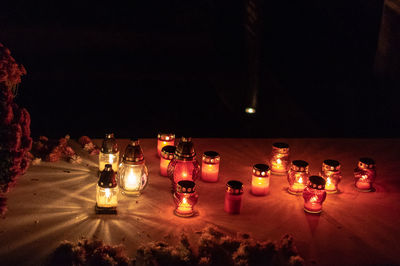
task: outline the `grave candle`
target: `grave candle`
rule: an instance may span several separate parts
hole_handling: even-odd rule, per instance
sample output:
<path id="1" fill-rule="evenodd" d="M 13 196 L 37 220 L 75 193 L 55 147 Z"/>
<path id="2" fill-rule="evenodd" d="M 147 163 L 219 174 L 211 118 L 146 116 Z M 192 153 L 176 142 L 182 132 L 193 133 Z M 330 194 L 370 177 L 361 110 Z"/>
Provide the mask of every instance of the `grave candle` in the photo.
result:
<path id="1" fill-rule="evenodd" d="M 220 160 L 220 156 L 217 152 L 213 151 L 205 151 L 202 157 L 201 178 L 203 181 L 208 182 L 216 182 L 218 181 L 218 177 Z"/>
<path id="2" fill-rule="evenodd" d="M 226 187 L 225 197 L 224 208 L 225 212 L 229 213 L 230 214 L 239 214 L 241 210 L 242 206 L 242 205 L 243 183 L 239 181 L 233 180 L 231 180 L 227 182 Z"/>
<path id="3" fill-rule="evenodd" d="M 270 167 L 271 169 L 271 173 L 275 175 L 286 175 L 287 173 L 288 168 L 289 164 L 289 145 L 285 143 L 277 142 L 272 145 L 272 149 L 271 156 L 269 162 Z"/>
<path id="4" fill-rule="evenodd" d="M 291 167 L 288 173 L 287 178 L 289 183 L 288 192 L 295 195 L 301 195 L 305 187 L 306 182 L 308 181 L 309 173 L 309 167 L 308 163 L 302 160 L 294 160 L 291 165 Z"/>
<path id="5" fill-rule="evenodd" d="M 270 174 L 270 170 L 268 165 L 264 164 L 257 164 L 253 166 L 252 183 L 251 191 L 253 195 L 259 196 L 263 196 L 267 194 L 269 192 Z"/>
<path id="6" fill-rule="evenodd" d="M 168 146 L 164 146 L 161 151 L 160 164 L 160 174 L 165 177 L 168 176 L 167 170 L 170 162 L 174 157 L 174 155 L 176 148 L 175 146 L 167 145 Z"/>
<path id="7" fill-rule="evenodd" d="M 158 156 L 161 156 L 161 151 L 163 147 L 168 145 L 170 146 L 174 146 L 175 140 L 175 134 L 171 133 L 159 133 L 158 135 L 157 148 Z"/>

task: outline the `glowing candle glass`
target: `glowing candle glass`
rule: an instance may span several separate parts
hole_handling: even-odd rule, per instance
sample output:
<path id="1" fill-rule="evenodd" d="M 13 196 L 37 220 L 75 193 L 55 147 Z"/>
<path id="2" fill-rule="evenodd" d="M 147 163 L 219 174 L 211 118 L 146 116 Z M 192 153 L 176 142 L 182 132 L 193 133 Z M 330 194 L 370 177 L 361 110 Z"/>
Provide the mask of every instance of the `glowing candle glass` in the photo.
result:
<path id="1" fill-rule="evenodd" d="M 159 133 L 158 135 L 157 148 L 158 156 L 161 156 L 161 151 L 163 147 L 168 145 L 170 146 L 174 146 L 175 142 L 175 134 L 169 133 Z"/>
<path id="2" fill-rule="evenodd" d="M 115 214 L 117 209 L 118 199 L 117 197 L 118 193 L 118 188 L 116 180 L 116 175 L 112 168 L 112 164 L 106 164 L 105 168 L 101 173 L 97 184 L 96 191 L 96 204 L 95 209 L 96 213 L 103 214 Z"/>
<path id="3" fill-rule="evenodd" d="M 269 163 L 272 174 L 277 175 L 286 175 L 289 167 L 290 162 L 289 159 L 289 145 L 285 143 L 277 142 L 279 143 L 274 143 L 272 146 L 272 150 L 270 159 Z"/>
<path id="4" fill-rule="evenodd" d="M 145 164 L 144 156 L 138 139 L 133 139 L 127 147 L 123 156 L 123 160 L 120 166 L 118 173 L 118 181 L 121 191 L 124 195 L 131 196 L 139 196 L 147 184 L 148 178 L 148 170 Z"/>
<path id="5" fill-rule="evenodd" d="M 195 214 L 194 210 L 194 206 L 197 202 L 198 200 L 198 196 L 195 189 L 195 184 L 193 181 L 189 181 L 185 180 L 186 181 L 179 181 L 177 185 L 177 189 L 175 193 L 174 194 L 175 209 L 174 211 L 175 215 L 182 217 L 190 217 L 194 215 Z"/>
<path id="6" fill-rule="evenodd" d="M 225 213 L 226 212 L 230 214 L 239 214 L 241 210 L 242 206 L 243 184 L 242 182 L 234 180 L 227 181 L 226 188 L 224 206 Z"/>
<path id="7" fill-rule="evenodd" d="M 117 143 L 113 133 L 109 133 L 111 134 L 106 134 L 106 135 L 103 141 L 101 149 L 99 155 L 99 171 L 103 171 L 103 168 L 104 170 L 106 164 L 111 164 L 114 171 L 116 172 L 118 171 L 119 157 L 119 152 Z"/>
<path id="8" fill-rule="evenodd" d="M 325 201 L 326 197 L 325 185 L 325 181 L 322 177 L 318 176 L 310 176 L 306 187 L 303 192 L 304 204 L 304 210 L 309 213 L 320 213 L 322 210 L 322 203 Z"/>
<path id="9" fill-rule="evenodd" d="M 329 160 L 324 160 L 320 174 L 320 176 L 324 178 L 326 182 L 325 187 L 326 192 L 329 193 L 336 193 L 338 190 L 338 185 L 340 182 L 342 178 L 341 172 L 340 170 L 341 166 L 339 162 L 335 160 L 331 160 L 327 159 Z"/>
<path id="10" fill-rule="evenodd" d="M 263 196 L 267 194 L 268 194 L 269 190 L 270 176 L 270 170 L 268 165 L 264 164 L 257 164 L 253 166 L 252 182 L 251 191 L 253 195 L 259 196 Z"/>
<path id="11" fill-rule="evenodd" d="M 373 186 L 372 186 L 376 178 L 376 172 L 375 163 L 373 159 L 369 158 L 360 158 L 360 159 L 356 168 L 354 169 L 355 185 L 358 190 L 364 192 L 368 192 L 373 191 Z"/>
<path id="12" fill-rule="evenodd" d="M 193 142 L 192 142 L 191 138 L 182 137 L 179 142 L 176 149 L 174 157 L 169 164 L 167 172 L 172 184 L 172 189 L 174 193 L 176 190 L 176 186 L 179 181 L 184 180 L 195 181 L 198 177 L 200 173 L 200 166 L 196 158 L 196 154 L 194 148 Z"/>
<path id="13" fill-rule="evenodd" d="M 176 147 L 174 146 L 166 145 L 168 146 L 164 146 L 161 151 L 160 164 L 160 174 L 163 176 L 168 176 L 167 170 L 170 162 L 174 157 L 174 152 L 175 154 Z"/>
<path id="14" fill-rule="evenodd" d="M 218 177 L 220 160 L 220 156 L 217 152 L 213 151 L 205 151 L 202 157 L 201 178 L 203 181 L 208 182 L 216 182 L 218 181 Z"/>
<path id="15" fill-rule="evenodd" d="M 287 175 L 287 178 L 289 183 L 288 192 L 295 195 L 301 195 L 304 189 L 309 176 L 309 166 L 307 162 L 300 160 L 294 160 L 291 165 L 290 169 Z"/>

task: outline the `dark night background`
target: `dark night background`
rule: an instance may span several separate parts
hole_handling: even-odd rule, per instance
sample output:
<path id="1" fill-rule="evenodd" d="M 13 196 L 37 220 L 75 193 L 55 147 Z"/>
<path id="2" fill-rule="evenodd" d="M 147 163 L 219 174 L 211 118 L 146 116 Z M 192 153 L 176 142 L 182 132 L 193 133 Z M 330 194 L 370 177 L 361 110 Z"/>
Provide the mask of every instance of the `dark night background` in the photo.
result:
<path id="1" fill-rule="evenodd" d="M 68 133 L 74 138 L 84 135 L 99 137 L 112 130 L 118 138 L 139 137 L 155 137 L 158 131 L 170 130 L 178 134 L 199 137 L 400 137 L 398 96 L 400 87 L 373 74 L 383 7 L 383 0 L 332 1 L 328 2 L 314 1 L 263 1 L 262 28 L 257 34 L 258 51 L 255 59 L 259 63 L 258 73 L 248 69 L 248 56 L 253 52 L 246 38 L 246 1 L 213 0 L 195 1 L 191 0 L 110 2 L 38 1 L 16 0 L 2 6 L 0 13 L 0 41 L 10 49 L 14 58 L 25 66 L 28 72 L 20 87 L 17 102 L 28 109 L 32 118 L 32 134 L 58 138 Z M 256 115 L 248 115 L 243 111 L 250 102 L 252 90 L 248 80 L 256 76 L 260 78 Z"/>

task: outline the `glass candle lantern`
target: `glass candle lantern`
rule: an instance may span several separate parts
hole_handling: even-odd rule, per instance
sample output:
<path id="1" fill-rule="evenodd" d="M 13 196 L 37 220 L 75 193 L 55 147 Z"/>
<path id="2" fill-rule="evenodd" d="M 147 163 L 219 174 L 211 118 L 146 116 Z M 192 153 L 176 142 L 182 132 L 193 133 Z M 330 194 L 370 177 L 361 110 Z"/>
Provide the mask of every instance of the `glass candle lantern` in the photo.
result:
<path id="1" fill-rule="evenodd" d="M 272 174 L 279 175 L 286 175 L 289 167 L 290 162 L 289 159 L 289 145 L 285 143 L 277 142 L 279 143 L 274 143 L 272 146 L 272 150 L 269 164 Z"/>
<path id="2" fill-rule="evenodd" d="M 176 148 L 175 152 L 174 157 L 169 164 L 167 172 L 172 184 L 172 190 L 176 192 L 176 185 L 179 181 L 184 180 L 195 181 L 198 177 L 200 173 L 200 165 L 196 159 L 196 155 L 193 143 L 191 138 L 182 137 L 179 142 Z"/>
<path id="3" fill-rule="evenodd" d="M 119 152 L 117 143 L 113 133 L 109 133 L 111 134 L 106 134 L 106 135 L 103 141 L 101 149 L 99 155 L 99 170 L 102 171 L 105 167 L 106 164 L 111 164 L 114 171 L 116 172 L 118 171 L 119 157 Z"/>
<path id="4" fill-rule="evenodd" d="M 117 197 L 118 193 L 118 188 L 116 180 L 116 175 L 112 168 L 112 164 L 106 164 L 104 169 L 101 173 L 97 184 L 96 193 L 96 204 L 95 209 L 96 213 L 105 214 L 115 214 L 117 209 L 118 199 Z"/>
<path id="5" fill-rule="evenodd" d="M 268 194 L 269 190 L 270 176 L 270 170 L 268 165 L 264 164 L 257 164 L 253 166 L 252 175 L 252 182 L 251 191 L 253 195 L 259 196 L 263 196 L 267 194 Z"/>
<path id="6" fill-rule="evenodd" d="M 376 176 L 376 172 L 375 163 L 373 159 L 369 158 L 360 158 L 360 159 L 356 168 L 354 169 L 355 185 L 358 190 L 364 192 L 369 192 L 373 190 L 373 189 L 372 185 L 375 180 Z"/>
<path id="7" fill-rule="evenodd" d="M 133 139 L 130 143 L 125 150 L 122 163 L 120 165 L 118 173 L 118 181 L 121 191 L 124 195 L 131 196 L 139 196 L 146 185 L 148 180 L 148 170 L 145 164 L 144 156 L 138 139 Z"/>
<path id="8" fill-rule="evenodd" d="M 327 159 L 329 160 L 324 160 L 320 174 L 320 176 L 324 178 L 326 182 L 325 187 L 326 192 L 329 193 L 336 193 L 338 190 L 338 185 L 342 178 L 341 172 L 340 170 L 341 166 L 339 162 L 335 160 L 331 160 Z"/>
<path id="9" fill-rule="evenodd" d="M 167 170 L 170 162 L 174 157 L 174 152 L 175 154 L 176 147 L 174 146 L 166 145 L 168 146 L 164 146 L 161 151 L 160 164 L 160 174 L 163 176 L 168 176 Z"/>
<path id="10" fill-rule="evenodd" d="M 309 213 L 320 213 L 322 210 L 322 204 L 326 198 L 325 183 L 327 182 L 322 177 L 318 176 L 310 176 L 306 186 L 303 192 L 304 204 L 304 210 Z"/>
<path id="11" fill-rule="evenodd" d="M 225 213 L 226 212 L 230 214 L 239 214 L 241 210 L 242 206 L 243 184 L 242 182 L 234 180 L 227 181 L 226 188 L 224 206 Z"/>
<path id="12" fill-rule="evenodd" d="M 168 145 L 170 146 L 174 146 L 175 144 L 175 134 L 169 133 L 159 133 L 158 135 L 157 148 L 158 156 L 161 156 L 161 151 L 163 147 Z"/>
<path id="13" fill-rule="evenodd" d="M 195 214 L 194 209 L 194 205 L 197 203 L 198 199 L 198 195 L 196 192 L 195 187 L 195 183 L 192 181 L 183 180 L 178 182 L 176 191 L 174 194 L 175 209 L 174 211 L 175 215 L 182 217 L 190 217 L 194 215 Z"/>
<path id="14" fill-rule="evenodd" d="M 216 182 L 218 181 L 218 177 L 220 160 L 220 156 L 217 152 L 213 151 L 205 151 L 202 157 L 201 178 L 203 181 L 208 182 Z"/>
<path id="15" fill-rule="evenodd" d="M 302 160 L 294 160 L 291 165 L 290 169 L 287 175 L 287 178 L 289 183 L 288 192 L 295 195 L 301 195 L 304 189 L 309 176 L 309 167 L 308 163 Z"/>

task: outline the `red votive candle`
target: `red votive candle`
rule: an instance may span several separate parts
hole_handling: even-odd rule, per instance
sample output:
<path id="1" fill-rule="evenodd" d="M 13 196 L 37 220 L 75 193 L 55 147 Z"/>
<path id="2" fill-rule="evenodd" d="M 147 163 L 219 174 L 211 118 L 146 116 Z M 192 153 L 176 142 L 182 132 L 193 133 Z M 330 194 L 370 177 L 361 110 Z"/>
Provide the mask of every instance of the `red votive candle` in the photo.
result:
<path id="1" fill-rule="evenodd" d="M 335 160 L 333 160 L 327 159 L 329 160 L 324 160 L 320 174 L 320 176 L 324 178 L 326 180 L 325 189 L 327 193 L 336 193 L 338 190 L 338 185 L 341 180 L 342 176 L 340 170 L 341 166 L 339 162 Z"/>
<path id="2" fill-rule="evenodd" d="M 203 154 L 202 158 L 201 179 L 206 182 L 216 182 L 218 181 L 218 177 L 220 160 L 220 156 L 217 152 L 213 151 L 207 151 Z"/>
<path id="3" fill-rule="evenodd" d="M 325 184 L 326 182 L 322 177 L 318 176 L 310 176 L 306 186 L 303 192 L 304 204 L 304 210 L 309 213 L 318 213 L 322 212 L 322 203 L 325 201 L 326 197 Z"/>
<path id="4" fill-rule="evenodd" d="M 243 184 L 242 182 L 234 180 L 231 180 L 227 182 L 226 189 L 224 207 L 225 212 L 229 213 L 230 214 L 239 214 L 241 210 L 242 204 Z"/>
<path id="5" fill-rule="evenodd" d="M 173 146 L 174 146 L 175 140 L 175 134 L 171 133 L 159 133 L 158 135 L 157 148 L 158 156 L 161 156 L 161 151 L 163 147 L 168 145 Z"/>
<path id="6" fill-rule="evenodd" d="M 302 194 L 309 176 L 309 167 L 308 163 L 302 160 L 294 160 L 291 165 L 291 167 L 288 173 L 287 178 L 289 183 L 288 192 L 291 194 L 297 195 L 301 195 Z"/>
<path id="7" fill-rule="evenodd" d="M 270 170 L 268 165 L 264 164 L 257 164 L 253 166 L 252 183 L 251 191 L 253 195 L 259 196 L 263 196 L 267 194 L 269 192 L 270 174 Z"/>
<path id="8" fill-rule="evenodd" d="M 160 164 L 160 174 L 163 176 L 167 177 L 168 175 L 167 170 L 170 162 L 174 157 L 174 155 L 176 148 L 175 146 L 166 145 L 168 146 L 164 146 L 161 151 Z"/>
<path id="9" fill-rule="evenodd" d="M 375 180 L 376 176 L 376 172 L 375 163 L 373 159 L 363 157 L 365 158 L 360 158 L 360 159 L 356 168 L 354 169 L 355 185 L 358 190 L 364 192 L 369 192 L 373 190 L 373 189 L 372 185 Z"/>
<path id="10" fill-rule="evenodd" d="M 290 162 L 289 157 L 289 145 L 285 143 L 279 142 L 272 144 L 272 148 L 271 157 L 269 163 L 272 174 L 277 175 L 286 175 L 289 167 Z"/>
<path id="11" fill-rule="evenodd" d="M 195 183 L 192 181 L 179 181 L 177 185 L 176 192 L 174 193 L 174 197 L 175 209 L 174 211 L 175 215 L 182 217 L 190 217 L 194 215 L 194 206 L 197 202 L 198 200 L 198 196 L 195 189 Z"/>

